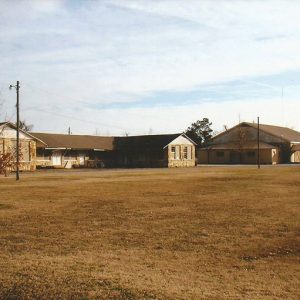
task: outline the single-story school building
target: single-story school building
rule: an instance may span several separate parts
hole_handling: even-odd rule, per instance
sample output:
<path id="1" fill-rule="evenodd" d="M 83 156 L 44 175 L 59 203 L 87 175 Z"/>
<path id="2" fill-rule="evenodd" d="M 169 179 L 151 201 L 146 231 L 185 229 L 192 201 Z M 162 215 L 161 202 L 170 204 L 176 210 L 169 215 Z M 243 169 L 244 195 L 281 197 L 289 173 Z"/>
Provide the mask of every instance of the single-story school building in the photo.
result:
<path id="1" fill-rule="evenodd" d="M 292 129 L 284 127 L 261 124 L 259 126 L 259 136 L 258 133 L 258 124 L 243 122 L 211 138 L 207 146 L 198 150 L 198 164 L 256 164 L 258 160 L 258 148 L 259 150 L 259 159 L 261 164 L 268 164 L 289 163 L 291 162 L 300 163 L 300 133 Z"/>
<path id="2" fill-rule="evenodd" d="M 184 134 L 170 134 L 154 135 L 132 136 L 117 137 L 82 135 L 75 135 L 44 133 L 31 132 L 32 135 L 43 142 L 43 144 L 38 144 L 36 152 L 36 166 L 40 168 L 47 167 L 63 168 L 82 167 L 89 167 L 93 168 L 102 167 L 125 167 L 129 168 L 134 167 L 192 167 L 196 165 L 195 146 L 197 145 L 191 139 Z"/>

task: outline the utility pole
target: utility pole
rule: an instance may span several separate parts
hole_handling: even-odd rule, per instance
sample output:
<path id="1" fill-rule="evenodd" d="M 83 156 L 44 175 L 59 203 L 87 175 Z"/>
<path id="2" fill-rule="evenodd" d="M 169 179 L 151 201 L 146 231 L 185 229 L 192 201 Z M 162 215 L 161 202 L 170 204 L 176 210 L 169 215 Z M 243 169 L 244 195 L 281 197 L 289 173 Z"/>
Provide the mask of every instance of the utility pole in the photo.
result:
<path id="1" fill-rule="evenodd" d="M 282 126 L 285 126 L 285 118 L 284 103 L 284 89 L 282 85 L 281 92 L 281 97 L 282 113 Z"/>
<path id="2" fill-rule="evenodd" d="M 71 135 L 71 129 L 72 128 L 68 127 L 68 135 Z"/>
<path id="3" fill-rule="evenodd" d="M 259 144 L 260 136 L 260 121 L 258 116 L 257 119 L 257 166 L 259 170 L 260 168 L 260 142 Z"/>
<path id="4" fill-rule="evenodd" d="M 19 110 L 19 93 L 20 85 L 18 80 L 16 85 L 10 85 L 9 87 L 10 89 L 14 88 L 16 89 L 17 97 L 16 109 L 17 117 L 17 131 L 16 138 L 17 136 L 16 151 L 16 171 L 16 178 L 17 182 L 20 178 L 19 177 L 19 141 L 19 129 L 20 125 Z"/>

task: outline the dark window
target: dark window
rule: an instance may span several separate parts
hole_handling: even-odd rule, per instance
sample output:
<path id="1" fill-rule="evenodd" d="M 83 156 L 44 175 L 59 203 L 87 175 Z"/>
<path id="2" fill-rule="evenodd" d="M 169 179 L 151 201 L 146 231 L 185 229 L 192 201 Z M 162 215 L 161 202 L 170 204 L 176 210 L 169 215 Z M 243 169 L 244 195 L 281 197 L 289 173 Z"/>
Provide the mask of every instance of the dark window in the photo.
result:
<path id="1" fill-rule="evenodd" d="M 224 152 L 222 151 L 217 151 L 216 154 L 217 157 L 224 157 Z"/>
<path id="2" fill-rule="evenodd" d="M 247 154 L 248 157 L 255 157 L 255 151 L 248 151 Z"/>

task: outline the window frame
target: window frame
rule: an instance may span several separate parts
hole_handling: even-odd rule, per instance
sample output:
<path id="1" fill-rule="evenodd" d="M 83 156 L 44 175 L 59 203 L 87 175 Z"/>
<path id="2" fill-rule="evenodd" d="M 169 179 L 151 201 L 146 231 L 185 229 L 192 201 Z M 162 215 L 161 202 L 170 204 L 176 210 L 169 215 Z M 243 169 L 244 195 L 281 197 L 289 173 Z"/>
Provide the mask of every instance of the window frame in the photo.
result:
<path id="1" fill-rule="evenodd" d="M 225 156 L 225 152 L 223 151 L 216 151 L 216 157 L 219 158 L 224 158 Z"/>

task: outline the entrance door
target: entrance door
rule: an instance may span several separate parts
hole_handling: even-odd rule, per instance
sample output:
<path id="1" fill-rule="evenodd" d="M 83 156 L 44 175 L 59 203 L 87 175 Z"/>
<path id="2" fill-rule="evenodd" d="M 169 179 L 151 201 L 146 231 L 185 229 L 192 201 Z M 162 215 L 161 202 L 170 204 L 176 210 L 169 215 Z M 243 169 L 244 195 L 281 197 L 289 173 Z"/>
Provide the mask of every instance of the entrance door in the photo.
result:
<path id="1" fill-rule="evenodd" d="M 79 154 L 79 165 L 83 166 L 85 161 L 85 155 L 83 154 Z"/>
<path id="2" fill-rule="evenodd" d="M 52 165 L 55 166 L 61 166 L 61 161 L 62 163 L 61 157 L 61 153 L 59 152 L 54 152 L 52 155 Z"/>
<path id="3" fill-rule="evenodd" d="M 239 164 L 240 162 L 240 153 L 237 151 L 231 151 L 230 154 L 230 163 L 233 164 Z"/>

